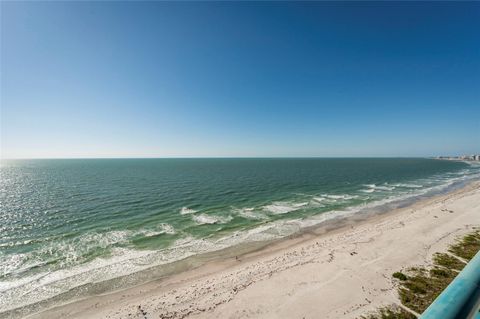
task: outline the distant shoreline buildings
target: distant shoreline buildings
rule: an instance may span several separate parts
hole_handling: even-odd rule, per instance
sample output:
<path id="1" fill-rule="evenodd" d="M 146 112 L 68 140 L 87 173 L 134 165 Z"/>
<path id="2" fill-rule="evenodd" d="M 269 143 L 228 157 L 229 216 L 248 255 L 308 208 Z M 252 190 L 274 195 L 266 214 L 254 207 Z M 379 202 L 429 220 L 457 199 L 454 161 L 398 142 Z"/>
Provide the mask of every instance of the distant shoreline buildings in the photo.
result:
<path id="1" fill-rule="evenodd" d="M 446 160 L 452 160 L 471 161 L 480 161 L 480 155 L 478 154 L 474 154 L 476 155 L 470 155 L 452 156 L 440 156 L 436 157 L 437 159 Z"/>

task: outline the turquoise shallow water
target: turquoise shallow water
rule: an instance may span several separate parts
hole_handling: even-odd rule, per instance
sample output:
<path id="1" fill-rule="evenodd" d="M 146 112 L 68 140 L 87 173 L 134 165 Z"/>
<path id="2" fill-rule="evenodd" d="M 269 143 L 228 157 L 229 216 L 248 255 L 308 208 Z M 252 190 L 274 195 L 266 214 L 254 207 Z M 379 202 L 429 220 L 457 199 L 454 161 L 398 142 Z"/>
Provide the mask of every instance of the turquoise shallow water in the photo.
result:
<path id="1" fill-rule="evenodd" d="M 337 216 L 358 213 L 397 201 L 412 199 L 441 191 L 450 186 L 480 177 L 480 167 L 461 162 L 426 159 L 134 159 L 32 160 L 1 161 L 0 208 L 0 309 L 7 310 L 34 303 L 62 294 L 82 285 L 127 275 L 197 254 L 229 247 L 241 243 L 268 240 L 282 237 Z"/>

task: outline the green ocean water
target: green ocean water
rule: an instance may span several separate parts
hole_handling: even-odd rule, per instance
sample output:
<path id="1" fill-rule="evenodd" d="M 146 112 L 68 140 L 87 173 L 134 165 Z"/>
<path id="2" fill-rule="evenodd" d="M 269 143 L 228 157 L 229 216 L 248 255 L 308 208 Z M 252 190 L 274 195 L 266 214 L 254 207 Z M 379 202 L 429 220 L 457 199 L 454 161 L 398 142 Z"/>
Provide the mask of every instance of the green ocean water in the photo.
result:
<path id="1" fill-rule="evenodd" d="M 34 304 L 65 293 L 83 285 L 120 277 L 202 253 L 230 247 L 240 243 L 271 240 L 299 232 L 302 228 L 318 224 L 329 219 L 402 203 L 438 193 L 480 177 L 480 167 L 461 162 L 414 158 L 384 159 L 304 159 L 114 159 L 18 160 L 1 162 L 0 211 L 0 312 Z"/>

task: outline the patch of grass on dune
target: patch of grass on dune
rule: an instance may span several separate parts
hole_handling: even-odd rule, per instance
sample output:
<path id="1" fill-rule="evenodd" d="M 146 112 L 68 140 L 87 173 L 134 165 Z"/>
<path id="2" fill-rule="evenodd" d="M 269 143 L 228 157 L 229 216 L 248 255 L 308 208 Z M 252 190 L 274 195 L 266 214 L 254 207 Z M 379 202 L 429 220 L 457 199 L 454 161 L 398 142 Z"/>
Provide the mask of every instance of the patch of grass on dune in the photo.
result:
<path id="1" fill-rule="evenodd" d="M 400 300 L 402 304 L 418 313 L 422 313 L 455 277 L 457 273 L 451 270 L 434 266 L 432 269 L 421 268 L 411 269 L 407 271 L 408 275 L 406 280 L 400 283 L 400 287 L 398 289 Z"/>
<path id="2" fill-rule="evenodd" d="M 479 250 L 480 248 L 480 231 L 477 230 L 465 236 L 455 244 L 450 247 L 448 251 L 455 255 L 468 260 L 472 259 Z"/>
<path id="3" fill-rule="evenodd" d="M 464 263 L 457 258 L 445 253 L 435 253 L 433 257 L 434 264 L 445 267 L 445 268 L 459 271 L 462 270 L 465 265 Z"/>
<path id="4" fill-rule="evenodd" d="M 409 278 L 406 275 L 401 272 L 395 272 L 392 276 L 395 278 L 400 280 L 403 281 L 407 280 Z"/>

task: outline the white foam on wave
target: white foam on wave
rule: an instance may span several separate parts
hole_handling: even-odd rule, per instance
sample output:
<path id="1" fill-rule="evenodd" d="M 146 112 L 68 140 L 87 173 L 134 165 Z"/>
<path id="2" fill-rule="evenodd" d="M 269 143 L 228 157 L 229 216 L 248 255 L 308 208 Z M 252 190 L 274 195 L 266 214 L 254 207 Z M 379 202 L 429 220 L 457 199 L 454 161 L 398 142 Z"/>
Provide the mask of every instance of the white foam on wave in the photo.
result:
<path id="1" fill-rule="evenodd" d="M 395 189 L 395 186 L 387 186 L 388 184 L 381 185 L 371 184 L 366 184 L 362 185 L 368 187 L 368 189 L 366 190 L 362 190 L 360 191 L 370 193 L 378 190 L 383 191 L 391 191 Z"/>
<path id="2" fill-rule="evenodd" d="M 309 227 L 318 225 L 328 220 L 347 217 L 363 211 L 367 211 L 370 209 L 399 201 L 406 200 L 425 194 L 431 191 L 439 191 L 448 187 L 455 182 L 453 181 L 428 188 L 417 189 L 414 193 L 405 193 L 392 196 L 364 204 L 346 208 L 347 209 L 324 212 L 320 214 L 308 217 L 297 221 L 301 228 Z M 367 185 L 372 187 L 362 191 L 370 194 L 380 187 L 383 188 L 382 186 L 378 186 L 374 184 Z"/>
<path id="3" fill-rule="evenodd" d="M 198 214 L 200 215 L 193 215 L 192 218 L 198 225 L 207 224 L 222 224 L 227 223 L 233 219 L 233 217 L 231 216 L 221 216 L 202 214 Z"/>
<path id="4" fill-rule="evenodd" d="M 188 208 L 189 207 L 182 207 L 180 211 L 180 214 L 183 215 L 192 214 L 197 212 L 196 210 Z"/>
<path id="5" fill-rule="evenodd" d="M 151 229 L 144 229 L 139 231 L 138 233 L 145 236 L 146 237 L 152 237 L 164 234 L 175 234 L 176 232 L 173 226 L 167 223 L 162 223 L 158 225 L 156 226 L 158 227 Z"/>
<path id="6" fill-rule="evenodd" d="M 79 239 L 81 246 L 86 245 L 92 245 L 96 247 L 100 246 L 101 248 L 105 248 L 118 243 L 126 242 L 132 233 L 131 231 L 121 230 L 114 230 L 116 231 L 111 231 L 104 233 L 88 233 L 80 237 Z"/>
<path id="7" fill-rule="evenodd" d="M 361 196 L 356 195 L 344 194 L 321 194 L 323 195 L 316 196 L 312 198 L 313 201 L 319 203 L 335 203 L 339 201 L 348 201 L 350 200 L 359 198 Z"/>
<path id="8" fill-rule="evenodd" d="M 369 188 L 371 189 L 363 189 L 359 191 L 361 191 L 367 193 L 372 193 L 376 190 L 373 188 Z"/>
<path id="9" fill-rule="evenodd" d="M 121 248 L 117 248 L 113 250 L 112 256 L 106 257 L 100 257 L 84 264 L 79 264 L 72 267 L 23 277 L 21 280 L 7 281 L 0 282 L 0 287 L 2 295 L 0 299 L 0 309 L 7 310 L 37 302 L 54 296 L 60 293 L 82 285 L 93 282 L 98 282 L 130 274 L 134 268 L 135 261 L 151 253 L 151 251 L 140 251 Z"/>
<path id="10" fill-rule="evenodd" d="M 173 226 L 169 224 L 166 223 L 162 223 L 161 226 L 162 230 L 167 234 L 175 234 L 176 232 Z"/>
<path id="11" fill-rule="evenodd" d="M 99 248 L 104 249 L 111 247 L 116 244 L 126 244 L 134 232 L 126 230 L 122 231 L 116 230 L 102 233 L 91 232 L 86 233 L 78 237 L 66 240 L 58 240 L 53 242 L 49 245 L 43 246 L 36 250 L 26 253 L 22 253 L 11 256 L 11 260 L 4 260 L 0 259 L 0 267 L 3 275 L 20 274 L 33 268 L 44 265 L 49 262 L 60 259 L 59 267 L 63 267 L 75 264 L 82 261 L 84 257 L 88 252 Z"/>
<path id="12" fill-rule="evenodd" d="M 342 199 L 346 200 L 355 199 L 359 197 L 358 195 L 340 194 L 342 195 L 330 195 L 326 194 L 328 195 L 322 195 L 325 197 L 331 199 Z"/>
<path id="13" fill-rule="evenodd" d="M 395 187 L 408 188 L 421 188 L 424 186 L 422 185 L 415 184 L 403 183 L 399 183 L 395 184 L 393 184 L 391 185 Z"/>
<path id="14" fill-rule="evenodd" d="M 395 189 L 395 187 L 393 186 L 376 186 L 375 189 L 385 191 L 391 191 Z"/>
<path id="15" fill-rule="evenodd" d="M 192 216 L 192 219 L 198 224 L 213 224 L 218 222 L 218 219 L 212 216 L 211 216 L 204 214 L 199 214 L 201 215 L 196 215 Z"/>
<path id="16" fill-rule="evenodd" d="M 274 214 L 285 214 L 294 211 L 298 210 L 307 205 L 308 205 L 308 202 L 297 203 L 281 202 L 276 202 L 269 205 L 264 206 L 263 209 L 268 212 Z"/>
<path id="17" fill-rule="evenodd" d="M 243 217 L 249 219 L 258 220 L 267 219 L 268 217 L 264 214 L 258 211 L 254 211 L 256 210 L 253 208 L 244 208 L 242 209 L 235 209 L 234 212 Z"/>

